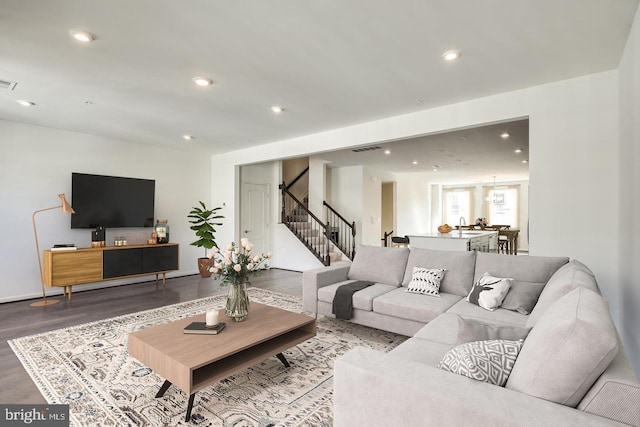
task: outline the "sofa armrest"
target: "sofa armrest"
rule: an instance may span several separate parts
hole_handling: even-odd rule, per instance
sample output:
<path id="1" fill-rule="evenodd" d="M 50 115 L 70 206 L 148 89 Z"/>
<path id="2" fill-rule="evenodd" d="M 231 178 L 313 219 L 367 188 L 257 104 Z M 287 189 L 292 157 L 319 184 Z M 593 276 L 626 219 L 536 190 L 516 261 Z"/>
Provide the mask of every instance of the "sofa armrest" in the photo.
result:
<path id="1" fill-rule="evenodd" d="M 387 426 L 392 425 L 413 426 L 438 425 L 475 426 L 479 425 L 508 426 L 554 425 L 604 426 L 611 425 L 624 425 L 607 419 L 511 390 L 477 381 L 423 364 L 405 360 L 400 357 L 367 348 L 359 347 L 336 359 L 334 366 L 334 427 L 359 426 Z"/>
<path id="2" fill-rule="evenodd" d="M 303 272 L 303 311 L 313 313 L 317 313 L 317 290 L 322 287 L 347 280 L 350 264 L 346 265 L 330 266 Z"/>

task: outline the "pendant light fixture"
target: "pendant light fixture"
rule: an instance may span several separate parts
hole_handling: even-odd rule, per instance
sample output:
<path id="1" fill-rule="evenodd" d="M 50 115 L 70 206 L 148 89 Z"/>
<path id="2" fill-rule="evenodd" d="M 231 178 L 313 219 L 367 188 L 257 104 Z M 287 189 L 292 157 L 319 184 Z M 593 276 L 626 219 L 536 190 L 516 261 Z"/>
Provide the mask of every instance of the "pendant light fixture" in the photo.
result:
<path id="1" fill-rule="evenodd" d="M 499 204 L 498 198 L 496 192 L 496 176 L 493 176 L 493 186 L 491 190 L 490 191 L 492 192 L 492 196 L 487 196 L 485 200 L 489 203 L 496 205 Z"/>

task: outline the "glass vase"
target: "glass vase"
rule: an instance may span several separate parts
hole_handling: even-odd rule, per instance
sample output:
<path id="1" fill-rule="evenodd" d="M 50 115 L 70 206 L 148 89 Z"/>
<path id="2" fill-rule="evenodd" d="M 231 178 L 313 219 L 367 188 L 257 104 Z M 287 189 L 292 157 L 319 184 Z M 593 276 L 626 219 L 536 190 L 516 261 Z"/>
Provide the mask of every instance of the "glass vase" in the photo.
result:
<path id="1" fill-rule="evenodd" d="M 229 291 L 228 293 L 225 311 L 226 316 L 232 320 L 238 322 L 245 320 L 249 312 L 249 299 L 246 290 L 246 282 L 229 283 Z"/>

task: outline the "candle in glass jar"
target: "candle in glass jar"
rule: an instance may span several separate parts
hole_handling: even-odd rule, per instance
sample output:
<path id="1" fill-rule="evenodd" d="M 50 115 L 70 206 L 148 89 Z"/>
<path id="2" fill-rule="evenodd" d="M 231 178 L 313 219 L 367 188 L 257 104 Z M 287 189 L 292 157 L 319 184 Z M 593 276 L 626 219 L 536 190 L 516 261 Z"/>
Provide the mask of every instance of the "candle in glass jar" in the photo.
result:
<path id="1" fill-rule="evenodd" d="M 206 326 L 213 326 L 219 323 L 218 318 L 219 314 L 218 310 L 207 310 L 206 315 Z"/>

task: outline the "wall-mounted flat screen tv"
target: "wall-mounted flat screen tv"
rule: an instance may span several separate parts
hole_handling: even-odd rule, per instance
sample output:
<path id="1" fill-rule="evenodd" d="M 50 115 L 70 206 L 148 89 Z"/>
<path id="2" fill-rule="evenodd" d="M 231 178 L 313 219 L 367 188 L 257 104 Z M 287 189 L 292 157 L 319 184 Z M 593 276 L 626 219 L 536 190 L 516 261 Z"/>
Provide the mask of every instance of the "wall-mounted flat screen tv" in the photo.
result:
<path id="1" fill-rule="evenodd" d="M 72 199 L 71 203 L 76 213 L 71 215 L 71 229 L 103 227 L 108 228 L 153 227 L 154 221 L 155 180 L 108 176 L 77 173 L 72 173 Z"/>

